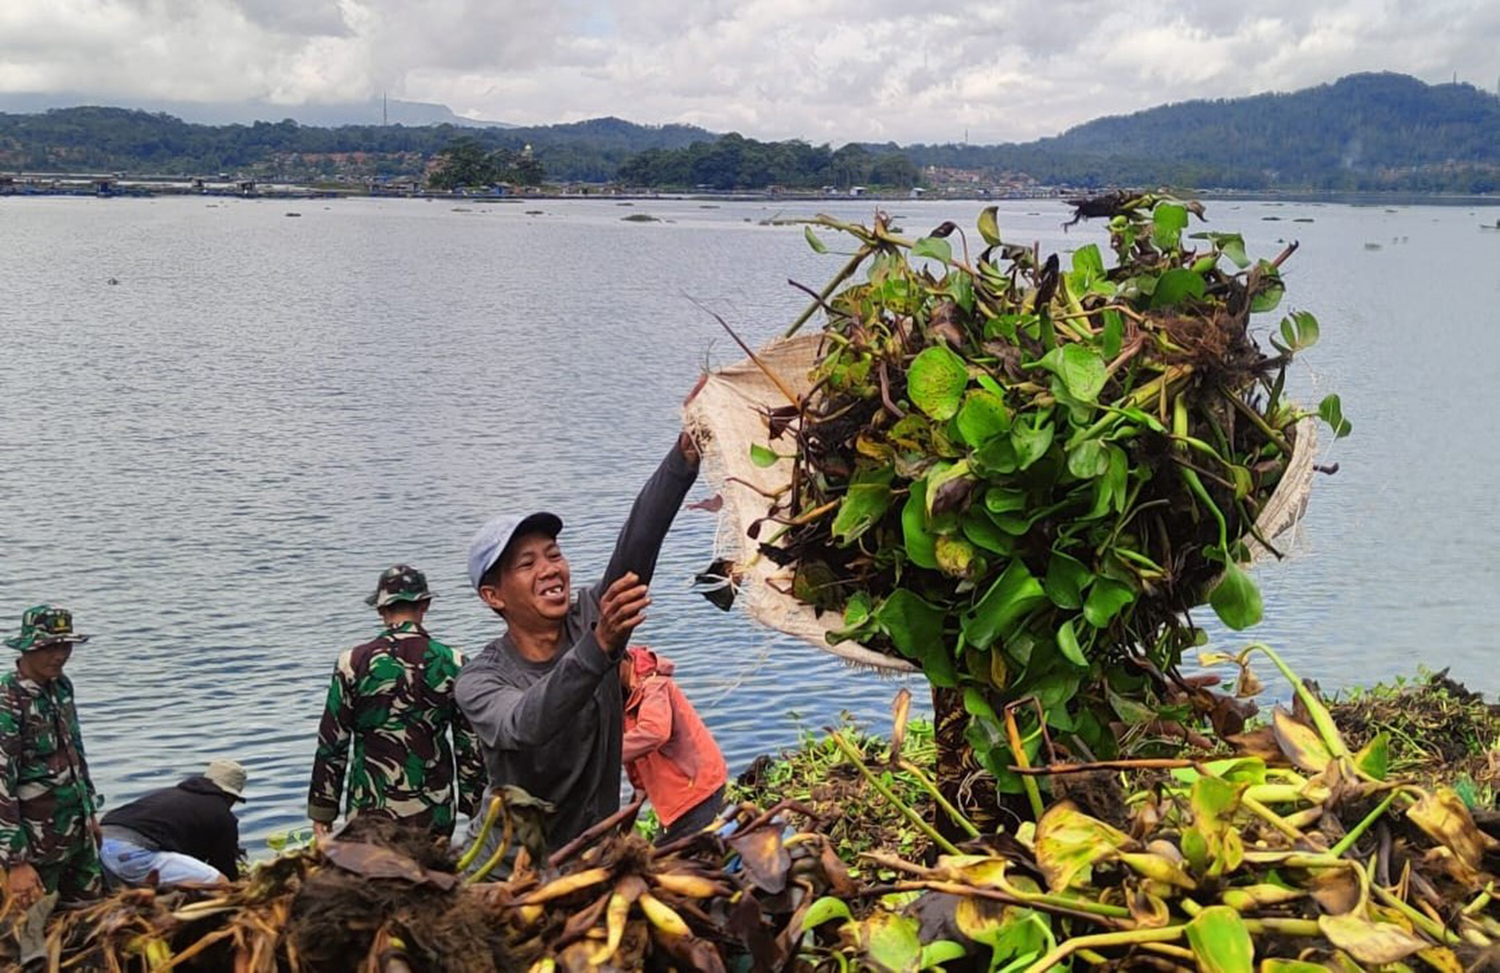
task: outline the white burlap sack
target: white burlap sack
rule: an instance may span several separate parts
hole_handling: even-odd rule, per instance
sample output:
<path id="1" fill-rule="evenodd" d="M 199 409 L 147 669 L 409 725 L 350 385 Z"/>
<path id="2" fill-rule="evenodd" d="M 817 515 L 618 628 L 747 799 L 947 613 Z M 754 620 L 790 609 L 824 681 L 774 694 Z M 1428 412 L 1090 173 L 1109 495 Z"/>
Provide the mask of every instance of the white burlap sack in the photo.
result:
<path id="1" fill-rule="evenodd" d="M 768 496 L 788 487 L 793 463 L 784 460 L 764 469 L 751 461 L 750 446 L 756 443 L 781 453 L 791 453 L 795 441 L 789 434 L 774 443 L 768 437 L 767 411 L 790 404 L 785 393 L 749 358 L 711 373 L 685 412 L 685 422 L 702 444 L 705 476 L 724 500 L 719 515 L 718 555 L 733 562 L 738 568 L 736 600 L 756 622 L 803 640 L 852 663 L 893 672 L 917 672 L 915 665 L 847 640 L 831 646 L 826 633 L 843 626 L 841 613 L 826 611 L 818 618 L 813 608 L 790 595 L 793 571 L 759 555 L 759 543 L 746 533 L 753 522 L 767 515 L 771 502 Z M 1313 472 L 1316 426 L 1311 418 L 1297 424 L 1294 456 L 1278 487 L 1256 522 L 1263 536 L 1272 540 L 1295 525 L 1305 510 Z M 793 395 L 803 396 L 811 389 L 810 373 L 820 351 L 821 335 L 810 333 L 770 342 L 756 354 L 782 381 Z M 1253 556 L 1263 556 L 1266 550 L 1252 539 L 1248 542 Z M 760 539 L 772 537 L 777 525 L 766 523 Z"/>

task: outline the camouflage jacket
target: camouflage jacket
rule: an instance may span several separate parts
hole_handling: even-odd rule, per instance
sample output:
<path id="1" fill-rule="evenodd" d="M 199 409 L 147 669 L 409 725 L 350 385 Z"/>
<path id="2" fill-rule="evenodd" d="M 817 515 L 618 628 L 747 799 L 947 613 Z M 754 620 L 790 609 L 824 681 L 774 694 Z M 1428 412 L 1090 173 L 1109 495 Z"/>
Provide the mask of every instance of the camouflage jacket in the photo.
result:
<path id="1" fill-rule="evenodd" d="M 463 661 L 460 653 L 431 638 L 422 627 L 408 623 L 383 632 L 379 638 L 342 653 L 335 667 L 320 728 L 309 796 L 308 815 L 315 821 L 331 822 L 337 817 L 348 771 L 347 816 L 374 813 L 450 835 L 455 823 L 455 775 L 458 811 L 474 816 L 485 784 L 485 771 L 474 734 L 453 699 L 454 684 Z"/>
<path id="2" fill-rule="evenodd" d="M 63 861 L 83 843 L 93 841 L 86 826 L 99 804 L 88 770 L 70 679 L 61 675 L 42 685 L 24 677 L 14 668 L 0 677 L 0 867 L 9 868 L 21 863 L 46 864 Z"/>

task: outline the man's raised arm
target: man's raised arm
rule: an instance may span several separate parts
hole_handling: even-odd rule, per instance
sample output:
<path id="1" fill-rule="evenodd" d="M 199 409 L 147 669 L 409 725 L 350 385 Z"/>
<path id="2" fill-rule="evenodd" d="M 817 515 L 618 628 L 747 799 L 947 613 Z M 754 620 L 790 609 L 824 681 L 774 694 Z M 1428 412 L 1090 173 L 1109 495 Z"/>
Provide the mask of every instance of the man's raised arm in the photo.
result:
<path id="1" fill-rule="evenodd" d="M 617 539 L 615 547 L 603 577 L 593 589 L 594 596 L 600 596 L 617 579 L 627 572 L 635 572 L 641 584 L 650 584 L 662 543 L 698 472 L 699 454 L 690 436 L 684 432 L 639 493 Z"/>

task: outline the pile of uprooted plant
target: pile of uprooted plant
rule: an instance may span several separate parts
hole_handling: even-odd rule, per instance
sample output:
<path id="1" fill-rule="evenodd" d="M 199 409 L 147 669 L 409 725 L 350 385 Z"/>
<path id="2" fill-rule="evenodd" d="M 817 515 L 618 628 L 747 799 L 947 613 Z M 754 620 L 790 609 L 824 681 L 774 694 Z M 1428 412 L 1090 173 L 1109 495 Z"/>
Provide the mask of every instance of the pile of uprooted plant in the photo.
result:
<path id="1" fill-rule="evenodd" d="M 1293 705 L 1211 753 L 1038 765 L 1022 772 L 1049 785 L 1041 817 L 986 834 L 941 798 L 921 764 L 931 759 L 931 729 L 907 720 L 901 699 L 889 744 L 841 726 L 742 780 L 719 827 L 658 848 L 633 831 L 634 804 L 562 849 L 505 855 L 529 828 L 519 801 L 494 801 L 486 821 L 503 835 L 484 876 L 445 846 L 359 820 L 331 841 L 281 855 L 228 888 L 124 891 L 85 910 L 59 913 L 48 928 L 49 968 L 131 970 L 783 970 L 1044 970 L 1061 967 L 1298 971 L 1477 967 L 1500 951 L 1500 904 L 1493 899 L 1499 843 L 1487 833 L 1496 816 L 1469 808 L 1478 793 L 1493 801 L 1493 775 L 1480 770 L 1469 791 L 1444 785 L 1439 746 L 1454 729 L 1493 752 L 1500 724 L 1494 710 L 1435 683 L 1327 704 L 1267 647 L 1256 645 L 1237 656 L 1209 654 L 1205 664 L 1240 666 L 1242 690 L 1255 687 L 1248 665 L 1262 651 L 1290 680 Z M 1441 728 L 1397 730 L 1402 699 L 1450 712 Z M 935 832 L 931 816 L 945 817 L 967 836 L 955 843 Z M 1367 741 L 1354 750 L 1337 722 L 1342 718 Z"/>
<path id="2" fill-rule="evenodd" d="M 807 909 L 825 894 L 852 896 L 857 891 L 826 836 L 816 831 L 791 832 L 780 815 L 790 806 L 729 808 L 718 829 L 657 848 L 630 826 L 641 804 L 632 804 L 564 847 L 549 853 L 521 835 L 540 831 L 512 793 L 493 799 L 483 827 L 503 834 L 489 861 L 480 866 L 472 854 L 456 855 L 445 843 L 368 818 L 356 819 L 337 836 L 255 866 L 248 877 L 230 885 L 122 891 L 84 908 L 55 913 L 47 927 L 41 967 L 122 970 L 350 971 L 354 972 L 634 969 L 725 970 L 727 958 L 737 956 L 757 969 L 785 969 L 800 948 Z M 503 860 L 504 879 L 494 878 Z"/>
<path id="3" fill-rule="evenodd" d="M 933 686 L 960 696 L 966 743 L 1004 792 L 1020 793 L 1025 784 L 1009 768 L 1034 757 L 1045 725 L 1076 753 L 1105 758 L 1118 751 L 1118 728 L 1196 708 L 1231 733 L 1245 716 L 1223 696 L 1200 692 L 1177 676 L 1182 654 L 1202 637 L 1190 614 L 1205 602 L 1234 630 L 1258 623 L 1263 603 L 1245 565 L 1301 513 L 1306 481 L 1286 482 L 1299 448 L 1310 472 L 1313 433 L 1319 416 L 1341 437 L 1350 429 L 1335 395 L 1309 413 L 1286 396 L 1287 369 L 1319 336 L 1318 322 L 1307 310 L 1288 313 L 1259 342 L 1251 318 L 1278 308 L 1284 294 L 1281 271 L 1295 244 L 1269 260 L 1251 260 L 1238 233 L 1188 232 L 1201 205 L 1161 195 L 1123 193 L 1077 203 L 1079 215 L 1108 217 L 1111 261 L 1092 243 L 1062 259 L 1002 240 L 993 206 L 980 215 L 975 244 L 951 221 L 914 240 L 898 235 L 882 214 L 868 227 L 823 217 L 805 222 L 814 248 L 829 249 L 814 230 L 832 228 L 852 241 L 854 253 L 809 309 L 826 317 L 810 389 L 772 374 L 785 399 L 764 409 L 765 443 L 714 442 L 713 450 L 747 450 L 756 466 L 788 468 L 784 487 L 767 501 L 740 562 L 716 561 L 715 573 L 736 580 L 754 561 L 779 564 L 788 578 L 782 597 L 843 617 L 828 641 L 847 642 L 918 664 Z"/>
<path id="4" fill-rule="evenodd" d="M 1254 644 L 1238 654 L 1205 653 L 1203 664 L 1238 666 L 1242 693 L 1259 690 L 1248 664 L 1262 652 L 1291 683 L 1291 709 L 1276 706 L 1268 720 L 1209 751 L 1013 769 L 1050 784 L 1050 797 L 1038 820 L 984 835 L 932 793 L 933 804 L 973 837 L 955 846 L 938 837 L 926 861 L 877 851 L 863 853 L 860 900 L 824 898 L 803 922 L 812 931 L 803 956 L 826 949 L 861 967 L 888 970 L 927 968 L 1042 971 L 1068 963 L 1110 968 L 1294 971 L 1392 969 L 1489 969 L 1500 954 L 1500 904 L 1494 900 L 1500 821 L 1493 808 L 1500 740 L 1500 711 L 1440 675 L 1414 686 L 1379 687 L 1329 705 L 1266 645 Z M 841 794 L 841 806 L 814 808 L 822 814 L 858 816 L 863 802 L 902 801 L 888 788 Z M 1442 753 L 1454 738 L 1465 742 L 1466 769 L 1459 773 Z M 901 764 L 893 754 L 890 768 L 860 766 L 870 783 Z M 1365 742 L 1352 747 L 1339 722 Z"/>

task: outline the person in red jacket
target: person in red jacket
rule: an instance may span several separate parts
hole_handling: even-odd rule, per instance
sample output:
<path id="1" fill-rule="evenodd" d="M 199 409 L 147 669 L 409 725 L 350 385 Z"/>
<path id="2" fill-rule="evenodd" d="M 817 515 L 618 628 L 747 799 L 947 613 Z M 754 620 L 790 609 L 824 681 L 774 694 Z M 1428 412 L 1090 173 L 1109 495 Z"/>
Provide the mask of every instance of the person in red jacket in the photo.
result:
<path id="1" fill-rule="evenodd" d="M 672 679 L 674 664 L 645 647 L 630 646 L 621 662 L 621 683 L 624 696 L 624 737 L 622 759 L 632 784 L 646 793 L 664 827 L 656 842 L 661 845 L 703 829 L 715 820 L 723 806 L 727 769 L 722 753 L 691 703 Z"/>

